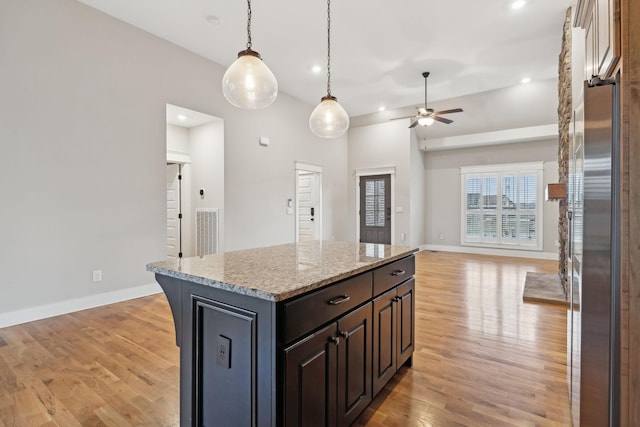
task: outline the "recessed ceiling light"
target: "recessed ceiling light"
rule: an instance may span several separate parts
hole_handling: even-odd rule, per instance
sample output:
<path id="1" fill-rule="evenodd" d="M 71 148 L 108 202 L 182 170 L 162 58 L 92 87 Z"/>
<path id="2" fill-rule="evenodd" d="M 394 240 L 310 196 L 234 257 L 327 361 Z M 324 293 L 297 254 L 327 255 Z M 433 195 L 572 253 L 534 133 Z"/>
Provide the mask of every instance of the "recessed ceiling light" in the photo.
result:
<path id="1" fill-rule="evenodd" d="M 181 121 L 185 121 L 187 118 L 187 116 L 183 114 L 179 114 L 178 116 L 177 114 L 177 119 Z"/>
<path id="2" fill-rule="evenodd" d="M 378 112 L 379 111 L 381 112 L 386 110 L 386 107 L 385 106 L 381 106 L 378 108 Z"/>
<path id="3" fill-rule="evenodd" d="M 519 9 L 525 6 L 526 2 L 525 0 L 516 0 L 512 2 L 511 7 L 513 9 Z"/>
<path id="4" fill-rule="evenodd" d="M 216 26 L 220 24 L 221 22 L 221 18 L 215 15 L 209 15 L 205 17 L 206 21 L 211 24 Z"/>
<path id="5" fill-rule="evenodd" d="M 526 84 L 530 82 L 531 80 L 531 78 L 527 77 L 525 77 L 521 79 L 521 83 L 524 84 Z"/>
<path id="6" fill-rule="evenodd" d="M 322 70 L 322 67 L 319 65 L 313 65 L 311 69 L 313 73 L 319 74 Z"/>

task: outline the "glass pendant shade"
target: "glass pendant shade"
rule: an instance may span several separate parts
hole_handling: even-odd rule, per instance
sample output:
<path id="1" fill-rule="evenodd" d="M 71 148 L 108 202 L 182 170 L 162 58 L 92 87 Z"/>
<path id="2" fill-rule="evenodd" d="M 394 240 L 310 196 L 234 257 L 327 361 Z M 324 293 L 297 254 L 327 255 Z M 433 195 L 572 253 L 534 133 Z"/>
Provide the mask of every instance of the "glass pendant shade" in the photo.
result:
<path id="1" fill-rule="evenodd" d="M 429 126 L 433 124 L 435 120 L 431 117 L 422 117 L 418 119 L 418 124 L 424 126 Z"/>
<path id="2" fill-rule="evenodd" d="M 267 107 L 275 101 L 278 91 L 278 86 L 276 78 L 271 71 L 261 59 L 259 54 L 250 49 L 238 53 L 238 59 L 228 68 L 223 77 L 222 82 L 222 88 L 225 98 L 233 105 L 239 108 L 246 109 L 262 109 Z"/>
<path id="3" fill-rule="evenodd" d="M 314 109 L 309 119 L 310 130 L 317 136 L 323 138 L 336 138 L 345 134 L 349 127 L 349 116 L 341 105 L 337 102 L 337 98 L 327 95 L 321 99 L 321 103 Z"/>

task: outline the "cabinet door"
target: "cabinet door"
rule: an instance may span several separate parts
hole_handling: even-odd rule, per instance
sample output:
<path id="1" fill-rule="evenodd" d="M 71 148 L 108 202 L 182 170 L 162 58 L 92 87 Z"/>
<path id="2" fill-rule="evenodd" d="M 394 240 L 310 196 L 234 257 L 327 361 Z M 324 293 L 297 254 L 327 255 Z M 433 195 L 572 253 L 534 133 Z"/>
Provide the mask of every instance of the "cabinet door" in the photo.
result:
<path id="1" fill-rule="evenodd" d="M 592 77 L 598 75 L 597 44 L 597 25 L 595 17 L 594 9 L 592 9 L 588 16 L 585 26 L 585 80 L 591 81 Z"/>
<path id="2" fill-rule="evenodd" d="M 397 318 L 395 304 L 396 290 L 395 288 L 377 297 L 373 303 L 373 392 L 374 398 L 394 374 L 396 372 L 397 362 L 396 342 Z"/>
<path id="3" fill-rule="evenodd" d="M 340 339 L 338 346 L 338 367 L 337 394 L 338 426 L 350 426 L 372 400 L 372 304 L 369 303 L 338 320 L 338 335 Z"/>
<path id="4" fill-rule="evenodd" d="M 327 427 L 336 425 L 336 388 L 337 350 L 336 339 L 337 327 L 334 323 L 284 350 L 284 422 L 286 427 Z"/>
<path id="5" fill-rule="evenodd" d="M 616 16 L 615 9 L 618 3 L 613 0 L 597 0 L 595 6 L 594 12 L 597 16 L 597 46 L 597 56 L 598 74 L 603 78 L 607 78 L 612 76 L 614 68 L 620 55 L 620 46 L 619 25 Z"/>
<path id="6" fill-rule="evenodd" d="M 412 356 L 414 350 L 415 334 L 415 313 L 414 309 L 415 297 L 415 280 L 412 278 L 398 287 L 396 300 L 397 302 L 398 327 L 397 356 L 397 366 L 400 367 Z"/>

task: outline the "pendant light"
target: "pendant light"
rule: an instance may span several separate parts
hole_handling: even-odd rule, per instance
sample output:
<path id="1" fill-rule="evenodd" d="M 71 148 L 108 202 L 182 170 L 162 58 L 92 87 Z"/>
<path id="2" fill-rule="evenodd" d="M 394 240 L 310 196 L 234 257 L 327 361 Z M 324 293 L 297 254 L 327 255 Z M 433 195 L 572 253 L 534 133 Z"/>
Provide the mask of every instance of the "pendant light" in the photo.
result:
<path id="1" fill-rule="evenodd" d="M 321 103 L 315 108 L 310 117 L 309 122 L 311 130 L 316 136 L 324 138 L 336 138 L 345 134 L 349 126 L 349 116 L 341 105 L 337 102 L 337 98 L 331 95 L 331 72 L 330 68 L 331 64 L 331 46 L 330 42 L 331 26 L 330 12 L 331 8 L 330 4 L 330 0 L 327 0 L 327 29 L 327 47 L 327 95 L 321 98 Z"/>
<path id="2" fill-rule="evenodd" d="M 252 15 L 251 0 L 247 0 L 248 8 L 248 16 L 247 31 L 248 39 L 245 50 L 238 52 L 238 58 L 225 72 L 222 82 L 222 88 L 225 98 L 234 106 L 244 109 L 262 109 L 267 107 L 275 101 L 278 91 L 278 85 L 274 75 L 262 60 L 260 54 L 252 49 L 251 30 L 251 19 Z"/>

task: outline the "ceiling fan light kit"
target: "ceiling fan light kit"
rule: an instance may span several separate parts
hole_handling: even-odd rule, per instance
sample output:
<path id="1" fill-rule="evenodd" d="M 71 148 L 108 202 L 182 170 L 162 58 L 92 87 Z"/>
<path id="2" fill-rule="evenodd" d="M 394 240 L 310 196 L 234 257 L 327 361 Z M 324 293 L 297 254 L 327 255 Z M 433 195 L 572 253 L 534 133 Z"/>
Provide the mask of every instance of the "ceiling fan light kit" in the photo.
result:
<path id="1" fill-rule="evenodd" d="M 222 90 L 225 97 L 231 104 L 239 108 L 253 110 L 266 108 L 274 102 L 278 93 L 278 85 L 275 76 L 262 60 L 260 54 L 252 49 L 251 32 L 251 0 L 247 0 L 248 8 L 248 16 L 247 31 L 248 39 L 246 49 L 238 53 L 238 58 L 226 71 L 222 80 Z"/>
<path id="2" fill-rule="evenodd" d="M 331 27 L 330 10 L 330 0 L 327 0 L 327 95 L 321 98 L 321 102 L 312 112 L 309 119 L 309 125 L 312 132 L 317 136 L 323 138 L 336 138 L 345 134 L 349 127 L 349 116 L 341 105 L 337 102 L 337 98 L 331 95 L 331 54 L 330 31 Z"/>
<path id="3" fill-rule="evenodd" d="M 433 117 L 422 117 L 417 120 L 417 123 L 422 126 L 431 126 L 435 121 Z"/>
<path id="4" fill-rule="evenodd" d="M 418 108 L 418 113 L 414 116 L 409 116 L 394 118 L 390 120 L 396 120 L 410 118 L 414 118 L 414 121 L 410 124 L 409 128 L 413 128 L 418 125 L 425 126 L 423 127 L 430 126 L 436 121 L 447 124 L 454 122 L 449 119 L 440 116 L 444 114 L 463 112 L 462 108 L 457 108 L 448 110 L 436 111 L 427 107 L 427 79 L 431 72 L 423 72 L 422 75 L 425 80 L 425 99 L 424 108 L 422 107 Z"/>

